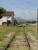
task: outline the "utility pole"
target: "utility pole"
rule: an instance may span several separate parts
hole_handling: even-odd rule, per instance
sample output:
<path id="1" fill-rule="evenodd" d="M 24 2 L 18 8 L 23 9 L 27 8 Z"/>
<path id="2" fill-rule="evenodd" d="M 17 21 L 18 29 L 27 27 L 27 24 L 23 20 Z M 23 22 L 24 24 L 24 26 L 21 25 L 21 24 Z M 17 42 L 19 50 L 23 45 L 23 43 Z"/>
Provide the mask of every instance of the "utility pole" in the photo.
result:
<path id="1" fill-rule="evenodd" d="M 38 8 L 37 10 L 37 39 L 38 37 Z"/>

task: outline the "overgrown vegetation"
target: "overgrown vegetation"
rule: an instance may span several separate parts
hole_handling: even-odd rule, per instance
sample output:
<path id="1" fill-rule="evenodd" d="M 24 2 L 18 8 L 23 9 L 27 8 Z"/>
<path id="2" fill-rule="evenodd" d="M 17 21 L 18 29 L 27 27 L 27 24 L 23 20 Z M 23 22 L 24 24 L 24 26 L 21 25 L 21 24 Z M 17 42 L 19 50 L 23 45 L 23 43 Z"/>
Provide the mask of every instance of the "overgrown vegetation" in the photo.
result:
<path id="1" fill-rule="evenodd" d="M 5 34 L 6 33 L 0 32 L 0 33 L 0 41 L 2 41 L 5 37 L 4 38 Z"/>
<path id="2" fill-rule="evenodd" d="M 22 33 L 24 31 L 22 27 L 12 26 L 0 26 L 0 39 L 4 38 L 5 34 L 8 34 L 10 32 L 18 32 L 19 34 L 20 29 Z M 37 26 L 35 25 L 27 25 L 25 28 L 25 30 L 26 34 L 28 32 L 32 33 L 32 35 L 36 37 L 37 33 Z"/>
<path id="3" fill-rule="evenodd" d="M 0 7 L 0 20 L 2 18 L 2 14 L 5 13 L 6 10 L 4 8 Z"/>

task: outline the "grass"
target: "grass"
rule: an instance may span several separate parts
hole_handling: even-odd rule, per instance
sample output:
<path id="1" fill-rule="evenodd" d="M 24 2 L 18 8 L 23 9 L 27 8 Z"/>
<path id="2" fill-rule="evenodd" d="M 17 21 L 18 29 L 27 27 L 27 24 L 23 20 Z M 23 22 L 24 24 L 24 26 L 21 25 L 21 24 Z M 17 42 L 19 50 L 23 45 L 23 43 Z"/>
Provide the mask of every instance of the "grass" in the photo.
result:
<path id="1" fill-rule="evenodd" d="M 21 27 L 22 28 L 15 26 L 5 26 L 7 27 L 1 26 L 0 29 L 0 41 L 4 38 L 5 34 L 9 33 L 10 32 L 20 32 L 20 31 L 24 32 L 23 28 Z M 29 26 L 25 27 L 25 32 L 31 32 L 33 36 L 37 37 L 36 36 L 37 34 L 37 30 L 36 25 L 27 25 Z"/>
<path id="2" fill-rule="evenodd" d="M 5 33 L 1 32 L 0 33 L 0 41 L 2 41 L 4 39 Z"/>

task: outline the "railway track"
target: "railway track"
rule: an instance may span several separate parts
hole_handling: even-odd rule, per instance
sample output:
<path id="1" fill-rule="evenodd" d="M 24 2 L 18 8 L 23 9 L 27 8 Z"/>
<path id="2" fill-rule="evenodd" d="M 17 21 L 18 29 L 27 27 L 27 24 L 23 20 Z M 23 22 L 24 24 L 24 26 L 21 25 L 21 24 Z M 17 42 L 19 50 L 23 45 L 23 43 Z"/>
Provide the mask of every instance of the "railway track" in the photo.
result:
<path id="1" fill-rule="evenodd" d="M 23 28 L 24 31 L 22 33 L 21 31 L 22 27 L 21 29 L 22 26 L 18 26 L 20 27 L 20 30 L 16 30 L 20 32 L 16 32 L 16 34 L 11 40 L 9 44 L 8 42 L 8 44 L 5 48 L 4 50 L 31 50 L 30 43 L 29 42 L 29 38 L 28 40 L 27 35 L 25 31 L 25 25 Z M 18 27 L 18 29 L 19 29 L 19 28 Z"/>
<path id="2" fill-rule="evenodd" d="M 27 39 L 27 34 L 25 32 L 25 28 L 23 27 L 24 32 L 21 32 L 21 28 L 18 34 L 17 32 L 17 34 L 14 39 L 15 40 L 12 40 L 5 50 L 31 50 L 30 44 L 28 38 Z M 19 29 L 19 28 L 18 27 L 18 29 Z"/>

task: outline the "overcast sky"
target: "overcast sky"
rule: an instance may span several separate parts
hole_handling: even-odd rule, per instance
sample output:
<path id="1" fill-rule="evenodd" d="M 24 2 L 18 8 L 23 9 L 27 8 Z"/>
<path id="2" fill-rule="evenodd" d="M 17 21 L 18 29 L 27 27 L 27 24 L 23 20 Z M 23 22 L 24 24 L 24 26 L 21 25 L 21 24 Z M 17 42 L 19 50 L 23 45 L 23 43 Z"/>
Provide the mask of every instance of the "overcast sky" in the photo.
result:
<path id="1" fill-rule="evenodd" d="M 13 11 L 14 11 L 15 15 L 15 17 L 20 17 L 24 19 L 35 19 L 37 16 L 37 12 L 38 4 L 38 0 L 0 0 L 0 7 L 3 7 L 8 10 Z"/>

